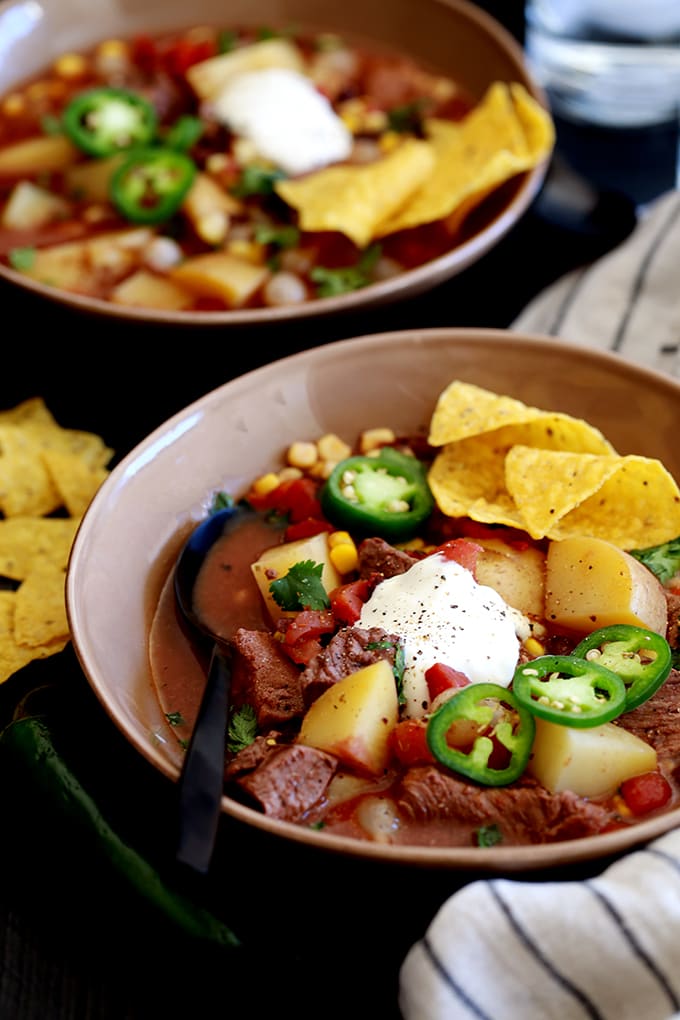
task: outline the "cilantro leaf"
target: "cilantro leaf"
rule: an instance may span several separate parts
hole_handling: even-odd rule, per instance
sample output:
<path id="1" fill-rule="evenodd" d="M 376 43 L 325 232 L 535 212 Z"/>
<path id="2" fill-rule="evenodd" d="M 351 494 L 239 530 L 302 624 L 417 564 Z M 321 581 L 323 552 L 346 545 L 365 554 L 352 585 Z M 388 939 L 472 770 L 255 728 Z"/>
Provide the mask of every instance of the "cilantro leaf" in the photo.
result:
<path id="1" fill-rule="evenodd" d="M 423 97 L 410 103 L 395 107 L 387 112 L 388 127 L 392 130 L 399 133 L 411 133 L 423 138 L 425 134 L 424 127 L 425 108 L 427 103 Z"/>
<path id="2" fill-rule="evenodd" d="M 255 226 L 254 238 L 257 243 L 265 245 L 273 245 L 280 249 L 293 247 L 298 244 L 300 237 L 300 232 L 298 228 L 292 225 L 285 226 L 277 228 L 264 224 Z"/>
<path id="3" fill-rule="evenodd" d="M 170 726 L 181 726 L 186 724 L 186 721 L 180 712 L 171 712 L 166 714 L 166 718 Z"/>
<path id="4" fill-rule="evenodd" d="M 371 642 L 366 645 L 367 650 L 381 649 L 386 650 L 390 650 L 394 649 L 394 663 L 392 669 L 396 684 L 398 699 L 398 704 L 401 706 L 405 705 L 406 701 L 405 695 L 403 689 L 403 678 L 405 667 L 405 658 L 403 646 L 399 643 L 383 640 L 378 642 Z"/>
<path id="5" fill-rule="evenodd" d="M 257 734 L 257 721 L 255 712 L 251 705 L 245 704 L 239 710 L 232 713 L 229 721 L 227 735 L 227 748 L 231 753 L 236 753 L 248 746 L 253 742 Z"/>
<path id="6" fill-rule="evenodd" d="M 257 195 L 273 195 L 275 181 L 284 179 L 286 175 L 281 171 L 252 164 L 244 168 L 238 181 L 231 189 L 232 194 L 238 197 L 245 197 Z"/>
<path id="7" fill-rule="evenodd" d="M 283 609 L 287 611 L 299 611 L 304 609 L 319 610 L 330 608 L 330 601 L 321 581 L 321 577 L 323 570 L 323 564 L 316 564 L 310 560 L 298 562 L 291 567 L 287 574 L 271 583 L 269 589 L 275 601 Z"/>
<path id="8" fill-rule="evenodd" d="M 13 249 L 9 252 L 8 259 L 11 266 L 18 271 L 25 271 L 31 269 L 34 264 L 36 255 L 36 249 L 32 247 L 22 247 Z"/>
<path id="9" fill-rule="evenodd" d="M 503 838 L 500 828 L 495 823 L 487 826 L 481 826 L 476 832 L 477 843 L 479 847 L 491 847 L 502 842 Z"/>
<path id="10" fill-rule="evenodd" d="M 219 491 L 214 494 L 209 511 L 209 515 L 212 516 L 223 510 L 233 507 L 235 502 L 231 495 L 222 491 Z"/>
<path id="11" fill-rule="evenodd" d="M 317 297 L 332 297 L 367 286 L 370 282 L 370 273 L 381 255 L 381 245 L 373 245 L 366 249 L 359 260 L 355 265 L 335 268 L 329 268 L 321 266 L 314 267 L 310 272 L 310 277 L 317 285 Z"/>
<path id="12" fill-rule="evenodd" d="M 669 580 L 680 570 L 680 536 L 665 543 L 644 549 L 630 550 L 630 554 L 650 570 L 662 584 Z"/>

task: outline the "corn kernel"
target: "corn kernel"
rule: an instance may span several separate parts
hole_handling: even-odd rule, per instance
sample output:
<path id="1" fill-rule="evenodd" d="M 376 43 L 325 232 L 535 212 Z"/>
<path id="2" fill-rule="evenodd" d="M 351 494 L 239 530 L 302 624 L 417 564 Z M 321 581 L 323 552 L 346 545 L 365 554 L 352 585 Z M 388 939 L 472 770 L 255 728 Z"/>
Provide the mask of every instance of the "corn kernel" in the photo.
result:
<path id="1" fill-rule="evenodd" d="M 366 430 L 361 434 L 359 442 L 359 449 L 362 454 L 366 454 L 371 451 L 394 442 L 396 437 L 392 429 L 388 428 L 375 428 Z"/>
<path id="2" fill-rule="evenodd" d="M 106 60 L 123 60 L 128 58 L 130 52 L 129 45 L 123 40 L 114 38 L 105 40 L 99 44 L 96 50 L 96 57 Z"/>
<path id="3" fill-rule="evenodd" d="M 387 131 L 379 137 L 378 143 L 381 150 L 386 153 L 392 151 L 398 147 L 402 140 L 402 136 L 398 132 L 392 131 Z"/>
<path id="4" fill-rule="evenodd" d="M 352 543 L 353 541 L 350 535 L 347 531 L 340 531 L 331 532 L 328 537 L 328 543 L 330 548 L 334 548 L 339 545 L 344 544 Z"/>
<path id="5" fill-rule="evenodd" d="M 223 153 L 212 153 L 207 158 L 205 164 L 206 172 L 212 175 L 218 175 L 225 171 L 229 165 L 229 161 L 227 155 Z"/>
<path id="6" fill-rule="evenodd" d="M 254 492 L 258 495 L 264 496 L 279 486 L 279 478 L 277 474 L 273 472 L 270 472 L 254 480 L 252 488 Z"/>
<path id="7" fill-rule="evenodd" d="M 233 239 L 228 242 L 225 247 L 228 252 L 233 255 L 255 265 L 260 265 L 264 263 L 266 256 L 266 246 L 253 241 L 238 239 Z"/>
<path id="8" fill-rule="evenodd" d="M 350 541 L 340 543 L 330 548 L 329 557 L 333 565 L 341 575 L 345 575 L 357 569 L 358 565 L 358 553 L 354 543 L 350 538 Z"/>
<path id="9" fill-rule="evenodd" d="M 536 657 L 544 654 L 545 650 L 543 645 L 535 638 L 530 636 L 524 642 L 524 647 L 529 654 Z"/>
<path id="10" fill-rule="evenodd" d="M 196 223 L 196 231 L 199 237 L 206 243 L 212 245 L 217 245 L 223 242 L 227 234 L 230 222 L 228 215 L 224 211 L 215 209 L 199 217 Z"/>
<path id="11" fill-rule="evenodd" d="M 337 462 L 350 456 L 352 448 L 335 434 L 330 433 L 321 437 L 317 442 L 319 457 L 324 460 L 331 460 Z"/>
<path id="12" fill-rule="evenodd" d="M 620 794 L 616 793 L 612 798 L 612 804 L 615 811 L 618 815 L 627 817 L 632 816 L 632 812 L 625 800 Z"/>
<path id="13" fill-rule="evenodd" d="M 329 478 L 336 465 L 336 462 L 328 460 L 320 460 L 307 469 L 308 474 L 315 479 L 324 480 Z"/>
<path id="14" fill-rule="evenodd" d="M 386 113 L 383 110 L 367 110 L 364 120 L 363 128 L 366 132 L 379 134 L 385 130 L 388 122 Z"/>
<path id="15" fill-rule="evenodd" d="M 24 113 L 26 106 L 26 100 L 20 93 L 12 93 L 6 97 L 2 104 L 1 110 L 3 115 L 10 117 L 19 116 Z"/>
<path id="16" fill-rule="evenodd" d="M 89 65 L 85 57 L 79 54 L 72 53 L 68 53 L 59 57 L 55 62 L 53 70 L 59 77 L 70 81 L 82 78 L 88 73 Z"/>
<path id="17" fill-rule="evenodd" d="M 315 464 L 318 459 L 318 452 L 315 442 L 295 442 L 289 447 L 286 456 L 287 464 L 303 469 L 310 468 Z"/>
<path id="18" fill-rule="evenodd" d="M 303 477 L 303 473 L 301 469 L 293 466 L 287 466 L 280 470 L 278 474 L 279 482 L 290 481 Z"/>

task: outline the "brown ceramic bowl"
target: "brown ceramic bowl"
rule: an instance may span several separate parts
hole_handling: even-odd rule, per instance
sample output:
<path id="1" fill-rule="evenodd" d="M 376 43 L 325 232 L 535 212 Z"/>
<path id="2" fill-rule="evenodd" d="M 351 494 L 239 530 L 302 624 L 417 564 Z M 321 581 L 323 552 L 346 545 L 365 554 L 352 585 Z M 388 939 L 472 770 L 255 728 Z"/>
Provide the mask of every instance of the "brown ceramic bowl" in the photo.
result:
<path id="1" fill-rule="evenodd" d="M 338 342 L 285 358 L 234 380 L 210 392 L 158 428 L 113 470 L 86 514 L 74 546 L 67 581 L 67 603 L 75 650 L 94 691 L 113 721 L 136 749 L 171 781 L 178 778 L 182 752 L 161 711 L 150 678 L 147 647 L 151 617 L 184 535 L 204 513 L 209 494 L 219 486 L 238 495 L 254 477 L 280 465 L 280 457 L 290 441 L 335 432 L 351 441 L 364 428 L 388 424 L 406 434 L 428 423 L 437 395 L 449 381 L 458 378 L 523 400 L 532 405 L 582 417 L 601 429 L 620 452 L 657 457 L 680 479 L 680 460 L 676 427 L 680 396 L 680 383 L 610 354 L 543 337 L 483 329 L 431 329 L 383 334 Z M 360 842 L 270 819 L 225 797 L 222 811 L 248 825 L 296 843 L 350 855 L 412 865 L 497 872 L 542 869 L 600 858 L 623 851 L 680 824 L 680 808 L 614 833 L 557 843 L 522 847 L 434 848 Z"/>
<path id="2" fill-rule="evenodd" d="M 180 0 L 151 0 L 140 5 L 112 0 L 97 5 L 96 16 L 84 17 L 78 0 L 3 0 L 0 4 L 0 97 L 47 68 L 55 57 L 69 51 L 84 51 L 105 38 L 129 38 L 138 33 L 155 33 L 209 24 L 298 26 L 332 31 L 410 56 L 428 68 L 454 77 L 477 99 L 494 80 L 520 82 L 545 105 L 543 94 L 530 76 L 520 47 L 505 29 L 481 9 L 465 0 L 349 0 L 339 4 L 324 0 L 232 0 L 227 9 L 217 0 L 197 0 L 189 7 Z M 387 303 L 420 293 L 466 269 L 499 241 L 525 212 L 545 178 L 545 163 L 507 183 L 470 216 L 463 239 L 454 248 L 424 264 L 358 290 L 297 305 L 223 311 L 171 311 L 126 307 L 48 286 L 1 264 L 0 277 L 45 298 L 58 301 L 83 311 L 124 319 L 196 325 L 264 324 L 304 317 L 331 314 Z"/>

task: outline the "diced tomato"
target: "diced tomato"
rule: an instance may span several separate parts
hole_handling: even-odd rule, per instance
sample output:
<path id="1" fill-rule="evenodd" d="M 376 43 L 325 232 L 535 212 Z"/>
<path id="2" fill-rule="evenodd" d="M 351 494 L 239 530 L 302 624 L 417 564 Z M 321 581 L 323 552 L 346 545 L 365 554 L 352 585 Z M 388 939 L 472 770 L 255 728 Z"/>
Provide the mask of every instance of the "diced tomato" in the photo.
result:
<path id="1" fill-rule="evenodd" d="M 649 772 L 626 780 L 621 784 L 620 792 L 631 812 L 635 815 L 642 815 L 663 807 L 671 799 L 672 790 L 670 785 L 660 772 Z"/>
<path id="2" fill-rule="evenodd" d="M 455 561 L 467 569 L 474 574 L 479 554 L 483 551 L 483 547 L 468 539 L 464 538 L 456 538 L 446 542 L 437 548 L 437 552 L 442 554 L 448 559 Z"/>
<path id="3" fill-rule="evenodd" d="M 465 537 L 482 540 L 499 540 L 519 551 L 529 548 L 531 543 L 524 532 L 502 527 L 492 526 L 469 519 L 461 519 L 461 529 Z"/>
<path id="4" fill-rule="evenodd" d="M 354 624 L 359 619 L 364 604 L 367 600 L 371 592 L 371 585 L 368 580 L 360 579 L 341 586 L 331 591 L 329 595 L 332 612 L 337 621 L 350 625 Z"/>
<path id="5" fill-rule="evenodd" d="M 398 723 L 390 733 L 388 744 L 392 754 L 401 764 L 408 766 L 434 763 L 435 759 L 428 746 L 426 737 L 427 725 L 423 720 L 407 719 Z"/>
<path id="6" fill-rule="evenodd" d="M 311 639 L 306 641 L 301 641 L 294 645 L 283 645 L 283 649 L 291 660 L 300 665 L 306 666 L 322 649 L 321 642 L 317 639 Z"/>
<path id="7" fill-rule="evenodd" d="M 470 682 L 469 678 L 463 673 L 443 663 L 436 663 L 425 671 L 425 676 L 431 701 L 439 694 L 446 690 L 467 686 Z"/>
<path id="8" fill-rule="evenodd" d="M 148 72 L 153 71 L 156 65 L 158 53 L 156 44 L 150 36 L 146 35 L 138 35 L 132 40 L 131 55 L 131 62 L 143 71 Z"/>
<path id="9" fill-rule="evenodd" d="M 256 509 L 270 509 L 289 516 L 291 522 L 296 523 L 311 518 L 324 520 L 318 496 L 318 484 L 312 479 L 303 477 L 282 482 L 276 488 L 261 496 L 251 492 L 247 497 L 249 503 Z"/>
<path id="10" fill-rule="evenodd" d="M 215 56 L 217 52 L 216 40 L 208 38 L 199 40 L 188 38 L 182 38 L 172 47 L 166 55 L 166 66 L 171 73 L 179 77 L 183 76 L 189 67 L 201 61 Z"/>
<path id="11" fill-rule="evenodd" d="M 324 634 L 333 633 L 336 628 L 336 623 L 332 612 L 324 610 L 303 610 L 287 622 L 284 637 L 285 643 L 289 645 L 295 645 L 300 642 L 319 637 Z"/>
<path id="12" fill-rule="evenodd" d="M 285 542 L 294 541 L 313 536 L 322 532 L 331 532 L 335 527 L 329 522 L 310 517 L 290 525 L 285 529 Z"/>

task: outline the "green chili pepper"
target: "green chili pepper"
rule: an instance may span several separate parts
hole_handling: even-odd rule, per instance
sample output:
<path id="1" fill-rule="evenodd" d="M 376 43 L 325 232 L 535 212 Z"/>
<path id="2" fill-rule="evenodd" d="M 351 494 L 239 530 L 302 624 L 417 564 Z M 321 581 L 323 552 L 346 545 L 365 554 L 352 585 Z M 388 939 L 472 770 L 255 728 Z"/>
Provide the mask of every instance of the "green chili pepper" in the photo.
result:
<path id="1" fill-rule="evenodd" d="M 428 746 L 439 763 L 484 785 L 495 786 L 507 785 L 517 779 L 524 771 L 529 759 L 535 732 L 535 722 L 531 713 L 520 703 L 512 691 L 493 683 L 475 683 L 463 688 L 436 710 L 429 720 L 426 733 Z"/>
<path id="2" fill-rule="evenodd" d="M 626 692 L 623 680 L 615 673 L 601 665 L 573 655 L 563 656 L 544 655 L 518 666 L 513 677 L 512 688 L 518 702 L 532 713 L 552 722 L 577 728 L 593 727 L 611 720 L 624 711 Z"/>
<path id="3" fill-rule="evenodd" d="M 112 202 L 123 216 L 131 222 L 141 224 L 155 224 L 169 219 L 179 208 L 194 180 L 197 166 L 184 152 L 168 148 L 158 147 L 141 150 L 136 150 L 116 169 L 111 179 L 110 190 Z"/>
<path id="4" fill-rule="evenodd" d="M 149 143 L 157 131 L 157 117 L 153 106 L 145 99 L 136 93 L 123 89 L 102 87 L 89 90 L 74 97 L 64 110 L 62 123 L 64 131 L 73 144 L 91 156 L 102 157 L 111 155 L 120 150 Z"/>
<path id="5" fill-rule="evenodd" d="M 189 936 L 218 947 L 233 948 L 240 946 L 239 940 L 229 928 L 208 910 L 167 884 L 151 864 L 118 836 L 100 812 L 97 806 L 56 749 L 47 723 L 41 717 L 29 715 L 12 720 L 0 733 L 0 751 L 9 758 L 14 769 L 30 770 L 50 805 L 58 807 L 65 821 L 90 834 L 109 863 L 140 896 Z"/>
<path id="6" fill-rule="evenodd" d="M 644 702 L 653 695 L 669 676 L 672 666 L 672 651 L 666 639 L 657 633 L 631 625 L 621 624 L 602 628 L 592 633 L 577 645 L 572 654 L 609 669 L 621 678 L 626 688 L 625 705 L 623 711 L 628 712 Z"/>
<path id="7" fill-rule="evenodd" d="M 332 472 L 322 490 L 320 498 L 324 515 L 335 525 L 363 534 L 382 537 L 390 541 L 403 541 L 413 536 L 433 510 L 434 502 L 427 480 L 424 465 L 414 457 L 402 453 L 391 447 L 384 447 L 376 457 L 354 456 L 341 461 Z"/>

